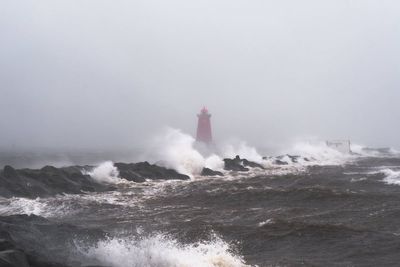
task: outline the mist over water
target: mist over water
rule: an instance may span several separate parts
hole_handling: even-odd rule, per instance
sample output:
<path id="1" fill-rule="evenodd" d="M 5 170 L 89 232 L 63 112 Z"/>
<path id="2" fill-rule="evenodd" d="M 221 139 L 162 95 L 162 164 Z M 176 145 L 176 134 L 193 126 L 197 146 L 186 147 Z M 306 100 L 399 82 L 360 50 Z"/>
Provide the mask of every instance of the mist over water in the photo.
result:
<path id="1" fill-rule="evenodd" d="M 400 261 L 400 150 L 399 128 L 400 100 L 400 2 L 388 0 L 283 1 L 261 0 L 201 0 L 128 0 L 57 0 L 0 2 L 0 263 L 10 263 L 10 267 L 89 267 L 135 267 L 398 266 Z M 198 115 L 202 107 L 209 111 L 212 133 L 207 132 L 204 141 L 211 143 L 207 145 L 195 140 Z M 334 146 L 331 140 L 348 140 Z"/>
<path id="2" fill-rule="evenodd" d="M 398 135 L 399 127 L 394 122 L 399 111 L 399 85 L 398 70 L 400 39 L 398 32 L 400 4 L 395 1 L 351 1 L 341 0 L 328 3 L 315 0 L 300 2 L 292 0 L 282 2 L 270 1 L 193 1 L 173 0 L 168 2 L 153 0 L 145 2 L 119 0 L 116 4 L 105 1 L 87 0 L 84 4 L 74 1 L 28 0 L 23 7 L 16 1 L 7 1 L 0 3 L 0 32 L 3 37 L 0 46 L 0 91 L 4 103 L 0 107 L 0 148 L 10 150 L 128 150 L 138 147 L 161 127 L 171 125 L 193 135 L 199 110 L 206 105 L 211 113 L 214 138 L 219 144 L 234 137 L 258 147 L 287 147 L 292 140 L 300 136 L 315 135 L 324 139 L 349 139 L 376 147 L 399 147 Z"/>

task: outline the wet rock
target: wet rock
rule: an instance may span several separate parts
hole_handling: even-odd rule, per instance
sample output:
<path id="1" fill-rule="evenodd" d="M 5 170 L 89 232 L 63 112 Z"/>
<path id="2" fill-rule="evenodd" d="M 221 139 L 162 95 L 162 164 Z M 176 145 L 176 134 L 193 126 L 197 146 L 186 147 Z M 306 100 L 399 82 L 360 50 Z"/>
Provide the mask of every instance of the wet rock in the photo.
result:
<path id="1" fill-rule="evenodd" d="M 86 192 L 100 192 L 114 190 L 114 186 L 101 183 L 93 179 L 88 175 L 82 172 L 90 170 L 94 167 L 88 166 L 74 166 L 58 168 L 51 166 L 46 166 L 40 169 L 22 169 L 16 170 L 10 166 L 5 166 L 2 172 L 0 172 L 0 196 L 7 197 L 26 197 L 31 198 L 52 196 L 63 193 L 74 194 L 78 194 Z M 186 180 L 191 177 L 179 173 L 174 170 L 144 162 L 138 163 L 114 163 L 118 169 L 121 177 L 133 182 L 143 182 L 147 179 L 156 180 L 167 179 Z"/>
<path id="2" fill-rule="evenodd" d="M 274 164 L 279 165 L 288 165 L 288 162 L 280 160 L 281 159 L 276 159 L 274 162 Z"/>
<path id="3" fill-rule="evenodd" d="M 208 168 L 203 168 L 202 173 L 201 171 L 201 176 L 223 176 L 223 173 L 218 171 L 213 170 Z"/>
<path id="4" fill-rule="evenodd" d="M 224 167 L 225 170 L 234 171 L 249 171 L 249 168 L 244 167 L 242 161 L 238 155 L 233 159 L 225 158 L 224 161 L 225 166 Z"/>
<path id="5" fill-rule="evenodd" d="M 298 163 L 298 160 L 302 157 L 299 156 L 287 155 L 292 162 L 294 163 Z"/>
<path id="6" fill-rule="evenodd" d="M 262 165 L 255 162 L 250 161 L 246 159 L 241 159 L 243 166 L 254 168 L 259 168 L 264 169 L 264 167 Z"/>
<path id="7" fill-rule="evenodd" d="M 277 156 L 273 163 L 277 165 L 288 165 L 290 163 L 298 163 L 301 156 L 293 155 L 286 154 L 286 155 Z"/>
<path id="8" fill-rule="evenodd" d="M 82 174 L 82 168 L 77 166 L 62 168 L 56 168 L 52 166 L 46 166 L 41 169 L 25 169 L 15 170 L 10 166 L 6 166 L 0 174 L 0 196 L 7 197 L 11 197 L 15 196 L 32 198 L 53 196 L 54 195 L 63 193 L 78 194 L 84 191 L 102 191 L 111 190 L 110 186 L 98 183 L 92 179 L 87 175 Z"/>
<path id="9" fill-rule="evenodd" d="M 181 174 L 172 169 L 167 168 L 145 162 L 140 162 L 138 163 L 116 163 L 114 164 L 118 169 L 121 177 L 130 181 L 139 182 L 143 182 L 147 179 L 156 180 L 166 180 L 170 179 L 181 180 L 187 180 L 191 178 L 186 175 Z"/>
<path id="10" fill-rule="evenodd" d="M 224 168 L 225 170 L 236 171 L 249 171 L 249 168 L 247 167 L 253 168 L 257 168 L 264 169 L 264 167 L 262 165 L 252 161 L 250 161 L 246 159 L 242 159 L 237 155 L 235 158 L 231 159 L 224 159 L 225 166 Z"/>

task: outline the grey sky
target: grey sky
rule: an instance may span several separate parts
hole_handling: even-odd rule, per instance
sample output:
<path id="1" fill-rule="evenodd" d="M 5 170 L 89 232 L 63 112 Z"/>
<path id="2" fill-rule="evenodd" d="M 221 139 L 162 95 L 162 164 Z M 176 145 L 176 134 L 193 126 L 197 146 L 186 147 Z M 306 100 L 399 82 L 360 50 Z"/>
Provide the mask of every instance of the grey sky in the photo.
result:
<path id="1" fill-rule="evenodd" d="M 296 137 L 313 135 L 322 138 L 348 138 L 367 145 L 400 147 L 399 133 L 400 107 L 400 2 L 395 0 L 268 1 L 264 0 L 198 0 L 145 0 L 141 1 L 61 0 L 20 1 L 6 0 L 0 2 L 0 121 L 1 125 L 0 146 L 25 146 L 106 148 L 135 146 L 164 126 L 172 126 L 193 134 L 196 126 L 196 114 L 203 105 L 207 105 L 212 113 L 214 133 L 219 141 L 234 136 L 260 146 L 287 142 Z"/>

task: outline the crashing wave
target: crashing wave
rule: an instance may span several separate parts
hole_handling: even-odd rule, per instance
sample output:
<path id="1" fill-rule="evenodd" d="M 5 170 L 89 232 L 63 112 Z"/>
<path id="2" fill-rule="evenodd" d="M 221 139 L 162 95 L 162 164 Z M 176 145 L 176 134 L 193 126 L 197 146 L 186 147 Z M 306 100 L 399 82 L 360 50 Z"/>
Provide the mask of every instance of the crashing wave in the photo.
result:
<path id="1" fill-rule="evenodd" d="M 400 185 L 400 171 L 395 171 L 391 169 L 384 169 L 382 170 L 381 170 L 377 173 L 381 173 L 385 175 L 383 181 L 388 184 Z"/>
<path id="2" fill-rule="evenodd" d="M 157 234 L 152 236 L 134 239 L 114 238 L 110 238 L 100 241 L 93 246 L 87 247 L 77 242 L 77 249 L 82 254 L 90 261 L 96 264 L 106 264 L 113 267 L 123 267 L 127 266 L 138 267 L 148 267 L 152 266 L 167 267 L 238 267 L 250 266 L 245 264 L 242 257 L 234 254 L 231 250 L 229 244 L 215 236 L 212 241 L 183 245 L 176 240 L 161 234 Z"/>
<path id="3" fill-rule="evenodd" d="M 94 168 L 90 171 L 83 171 L 84 174 L 88 175 L 94 179 L 96 181 L 102 183 L 117 184 L 122 182 L 123 180 L 119 177 L 119 173 L 118 169 L 114 165 L 112 161 L 106 161 Z"/>

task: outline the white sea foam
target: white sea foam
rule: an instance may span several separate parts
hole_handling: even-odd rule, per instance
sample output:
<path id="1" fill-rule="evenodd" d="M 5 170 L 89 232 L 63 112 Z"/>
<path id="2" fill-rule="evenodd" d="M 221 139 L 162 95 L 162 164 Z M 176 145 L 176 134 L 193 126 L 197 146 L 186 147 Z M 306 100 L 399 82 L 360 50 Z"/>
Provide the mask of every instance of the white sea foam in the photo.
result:
<path id="1" fill-rule="evenodd" d="M 125 191 L 127 192 L 112 191 L 108 192 L 84 194 L 65 194 L 52 197 L 31 199 L 22 197 L 0 198 L 0 216 L 6 216 L 20 214 L 34 215 L 41 216 L 46 218 L 71 216 L 92 207 L 97 204 L 106 204 L 120 206 L 132 206 L 141 207 L 143 201 L 155 195 L 150 193 L 148 197 L 145 191 L 138 193 L 138 191 Z M 145 186 L 144 190 L 150 190 L 155 187 L 151 187 Z"/>
<path id="2" fill-rule="evenodd" d="M 20 214 L 34 215 L 46 217 L 62 216 L 70 211 L 69 205 L 64 203 L 60 203 L 54 204 L 55 198 L 41 198 L 31 199 L 19 197 L 14 197 L 7 199 L 0 199 L 0 215 L 5 216 Z"/>
<path id="3" fill-rule="evenodd" d="M 94 168 L 90 171 L 84 171 L 84 174 L 90 175 L 94 180 L 98 182 L 103 183 L 115 184 L 123 182 L 123 180 L 119 177 L 119 173 L 118 169 L 114 165 L 112 161 L 106 161 Z"/>
<path id="4" fill-rule="evenodd" d="M 147 156 L 155 160 L 163 163 L 167 167 L 172 168 L 179 172 L 193 177 L 193 176 L 201 173 L 203 167 L 208 167 L 216 169 L 223 167 L 223 162 L 221 158 L 214 154 L 203 156 L 195 147 L 195 139 L 191 136 L 182 132 L 183 131 L 177 129 L 167 128 L 163 133 L 154 139 Z"/>
<path id="5" fill-rule="evenodd" d="M 33 214 L 36 215 L 40 215 L 46 205 L 47 204 L 42 202 L 41 203 L 40 198 L 34 199 L 21 198 L 13 197 L 14 198 L 6 199 L 1 199 L 0 202 L 0 215 L 5 216 L 3 215 L 21 214 L 25 214 L 29 215 Z"/>
<path id="6" fill-rule="evenodd" d="M 245 141 L 237 140 L 230 140 L 221 146 L 221 152 L 223 157 L 233 158 L 237 155 L 238 155 L 242 158 L 259 163 L 263 163 L 263 159 L 261 155 L 258 153 L 257 149 L 253 147 L 248 145 Z"/>
<path id="7" fill-rule="evenodd" d="M 215 170 L 223 170 L 224 166 L 224 163 L 222 159 L 218 156 L 214 154 L 212 154 L 212 155 L 206 158 L 205 161 L 205 167 Z"/>
<path id="8" fill-rule="evenodd" d="M 268 219 L 259 223 L 258 224 L 259 228 L 260 227 L 264 226 L 268 224 L 272 224 L 273 223 L 273 219 Z"/>
<path id="9" fill-rule="evenodd" d="M 354 157 L 350 154 L 346 154 L 327 146 L 325 142 L 298 142 L 293 145 L 291 149 L 284 151 L 288 154 L 294 155 L 298 155 L 304 158 L 307 158 L 308 161 L 304 161 L 301 157 L 299 163 L 303 165 L 317 164 L 320 165 L 339 165 Z"/>
<path id="10" fill-rule="evenodd" d="M 164 235 L 159 234 L 151 236 L 134 239 L 110 238 L 106 240 L 100 241 L 94 246 L 90 247 L 85 247 L 77 243 L 78 251 L 84 255 L 94 263 L 103 264 L 115 267 L 124 267 L 128 266 L 135 267 L 209 267 L 232 267 L 247 266 L 241 257 L 232 253 L 228 244 L 219 238 L 215 237 L 213 241 L 207 242 L 200 242 L 193 244 L 184 245 L 173 239 Z"/>
<path id="11" fill-rule="evenodd" d="M 329 146 L 324 142 L 320 141 L 304 142 L 297 142 L 289 149 L 280 152 L 284 156 L 263 158 L 255 147 L 249 146 L 246 142 L 232 139 L 218 146 L 213 146 L 212 149 L 197 143 L 193 137 L 177 129 L 167 128 L 163 133 L 153 140 L 146 158 L 154 161 L 167 167 L 172 168 L 181 173 L 194 177 L 200 174 L 201 170 L 205 167 L 216 170 L 223 171 L 224 167 L 223 158 L 232 158 L 238 155 L 243 158 L 256 162 L 264 166 L 267 170 L 251 170 L 248 174 L 273 171 L 277 173 L 289 173 L 295 171 L 303 171 L 307 166 L 314 165 L 342 165 L 359 157 L 366 156 L 371 156 L 370 152 L 363 150 L 363 146 L 355 144 L 351 144 L 351 149 L 356 153 L 345 153 Z M 294 159 L 287 155 L 300 156 Z M 276 164 L 279 159 L 280 164 Z"/>
<path id="12" fill-rule="evenodd" d="M 384 170 L 380 170 L 379 172 L 384 174 L 385 176 L 383 180 L 385 183 L 389 184 L 400 185 L 400 171 L 395 171 L 391 169 L 382 169 Z"/>

